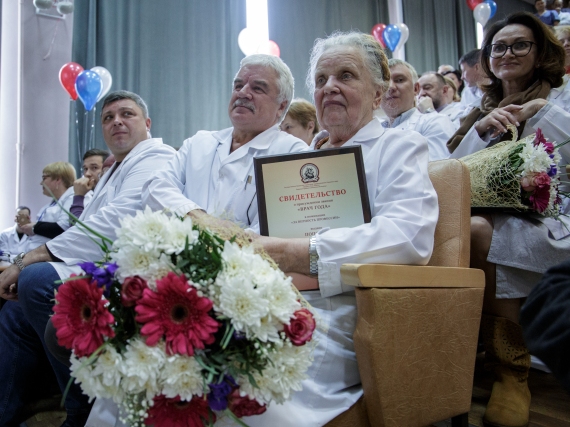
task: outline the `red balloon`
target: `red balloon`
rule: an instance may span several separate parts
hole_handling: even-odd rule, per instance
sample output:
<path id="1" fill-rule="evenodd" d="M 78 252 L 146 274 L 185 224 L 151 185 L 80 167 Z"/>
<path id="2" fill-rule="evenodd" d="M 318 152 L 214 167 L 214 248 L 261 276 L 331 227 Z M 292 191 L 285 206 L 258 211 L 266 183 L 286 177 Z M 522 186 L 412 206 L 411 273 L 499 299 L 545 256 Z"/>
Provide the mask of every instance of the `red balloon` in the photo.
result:
<path id="1" fill-rule="evenodd" d="M 466 0 L 467 2 L 468 7 L 473 11 L 477 5 L 483 2 L 483 0 Z"/>
<path id="2" fill-rule="evenodd" d="M 74 62 L 70 62 L 63 65 L 59 73 L 59 79 L 62 86 L 68 93 L 73 101 L 77 100 L 78 96 L 75 87 L 75 81 L 78 75 L 84 70 L 82 66 Z"/>
<path id="3" fill-rule="evenodd" d="M 372 29 L 371 33 L 376 40 L 381 44 L 384 49 L 386 46 L 382 36 L 384 31 L 386 27 L 386 25 L 382 23 L 380 23 L 375 25 Z"/>

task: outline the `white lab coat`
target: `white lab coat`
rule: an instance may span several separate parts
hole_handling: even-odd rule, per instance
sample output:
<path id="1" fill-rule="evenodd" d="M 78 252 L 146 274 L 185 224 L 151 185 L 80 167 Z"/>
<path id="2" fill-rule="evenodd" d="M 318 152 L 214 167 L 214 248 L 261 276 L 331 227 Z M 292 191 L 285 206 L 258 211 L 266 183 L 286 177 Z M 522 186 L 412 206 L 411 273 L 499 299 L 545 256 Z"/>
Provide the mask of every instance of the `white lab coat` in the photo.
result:
<path id="1" fill-rule="evenodd" d="M 414 112 L 405 120 L 394 126 L 390 126 L 391 128 L 409 131 L 410 130 L 416 131 L 427 139 L 429 148 L 429 161 L 445 159 L 449 157 L 449 152 L 446 145 L 448 140 L 455 132 L 456 128 L 447 116 L 436 112 L 422 114 L 414 107 Z"/>
<path id="2" fill-rule="evenodd" d="M 250 226 L 257 223 L 257 208 L 256 189 L 253 162 L 253 157 L 290 153 L 308 150 L 308 146 L 301 140 L 283 132 L 282 133 L 276 124 L 230 154 L 233 128 L 213 132 L 201 131 L 185 141 L 176 155 L 163 170 L 157 170 L 143 187 L 143 206 L 149 206 L 155 211 L 167 208 L 182 216 L 194 209 L 202 209 L 211 214 L 231 220 L 241 225 Z"/>
<path id="3" fill-rule="evenodd" d="M 143 141 L 136 145 L 121 163 L 115 163 L 111 169 L 102 177 L 96 188 L 92 199 L 80 216 L 80 220 L 93 229 L 112 240 L 116 238 L 116 228 L 120 227 L 120 220 L 128 215 L 135 215 L 137 210 L 142 210 L 141 195 L 142 186 L 152 171 L 164 168 L 175 152 L 173 148 L 162 143 L 162 139 L 154 138 Z M 79 226 L 75 225 L 67 231 L 53 239 L 46 244 L 51 253 L 63 261 L 51 263 L 62 279 L 69 277 L 71 273 L 80 271 L 76 264 L 88 261 L 99 261 L 103 256 L 103 252 Z"/>
<path id="4" fill-rule="evenodd" d="M 356 322 L 356 305 L 353 287 L 343 284 L 340 277 L 340 266 L 345 263 L 426 264 L 431 256 L 438 213 L 437 196 L 428 175 L 428 147 L 426 139 L 415 132 L 385 129 L 378 119 L 373 119 L 343 146 L 361 145 L 372 217 L 371 223 L 352 228 L 322 229 L 316 236 L 320 290 L 302 293 L 315 309 L 326 333 L 321 329 L 315 334 L 318 342 L 313 363 L 308 372 L 309 378 L 303 382 L 303 390 L 293 395 L 293 399 L 281 405 L 272 404 L 264 415 L 243 418 L 250 427 L 278 426 L 283 427 L 313 427 L 322 426 L 353 405 L 362 394 L 352 337 Z M 232 425 L 226 421 L 219 425 Z"/>
<path id="5" fill-rule="evenodd" d="M 465 108 L 461 103 L 457 102 L 453 102 L 448 104 L 442 109 L 437 113 L 445 115 L 450 119 L 454 126 L 455 130 L 459 129 L 460 123 L 460 118 L 464 117 L 471 109 L 471 107 Z"/>
<path id="6" fill-rule="evenodd" d="M 481 89 L 477 86 L 472 87 L 466 86 L 461 95 L 461 99 L 460 103 L 466 108 L 479 107 L 480 103 L 483 93 Z"/>
<path id="7" fill-rule="evenodd" d="M 36 217 L 36 221 L 57 223 L 65 232 L 71 226 L 68 214 L 65 211 L 69 212 L 73 200 L 74 192 L 73 186 L 71 186 L 62 195 L 57 202 L 52 201 L 41 208 Z M 36 234 L 30 237 L 29 242 L 30 246 L 28 250 L 38 247 L 51 240 L 50 238 Z"/>
<path id="8" fill-rule="evenodd" d="M 9 255 L 12 260 L 18 254 L 23 252 L 27 252 L 34 248 L 29 248 L 29 237 L 24 233 L 21 240 L 19 237 L 16 229 L 16 225 L 11 227 L 4 230 L 0 233 L 0 251 L 4 252 L 4 257 Z"/>
<path id="9" fill-rule="evenodd" d="M 431 256 L 436 222 L 438 217 L 437 197 L 427 172 L 428 152 L 426 139 L 416 133 L 385 129 L 376 118 L 369 123 L 344 145 L 358 145 L 362 147 L 370 205 L 373 218 L 372 223 L 353 228 L 323 229 L 316 236 L 319 258 L 319 276 L 320 290 L 302 293 L 316 311 L 322 327 L 316 331 L 317 346 L 314 362 L 308 372 L 309 378 L 303 382 L 303 391 L 293 394 L 293 399 L 282 405 L 272 404 L 264 414 L 242 419 L 250 427 L 274 426 L 285 427 L 311 427 L 322 426 L 354 404 L 362 393 L 352 339 L 356 318 L 356 308 L 353 288 L 342 284 L 340 280 L 340 265 L 347 262 L 364 263 L 378 262 L 404 264 L 426 264 Z M 117 419 L 118 408 L 110 401 L 97 400 L 86 426 L 108 427 L 125 425 Z M 216 426 L 234 426 L 231 421 L 226 418 L 217 421 Z"/>

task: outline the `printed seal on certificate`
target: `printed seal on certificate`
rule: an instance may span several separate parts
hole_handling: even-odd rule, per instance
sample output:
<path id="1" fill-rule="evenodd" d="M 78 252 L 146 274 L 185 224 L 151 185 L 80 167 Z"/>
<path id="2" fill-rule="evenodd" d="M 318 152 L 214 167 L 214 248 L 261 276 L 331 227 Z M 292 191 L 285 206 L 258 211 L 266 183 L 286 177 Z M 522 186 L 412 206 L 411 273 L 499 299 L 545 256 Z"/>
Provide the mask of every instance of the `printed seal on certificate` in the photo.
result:
<path id="1" fill-rule="evenodd" d="M 303 183 L 314 182 L 318 182 L 319 178 L 319 170 L 317 166 L 315 164 L 311 163 L 306 163 L 301 167 L 300 171 L 301 179 Z"/>
<path id="2" fill-rule="evenodd" d="M 262 235 L 278 237 L 311 237 L 324 228 L 354 227 L 371 221 L 371 214 L 361 149 L 359 145 L 333 149 L 324 149 L 283 155 L 256 157 L 254 161 L 260 229 Z"/>

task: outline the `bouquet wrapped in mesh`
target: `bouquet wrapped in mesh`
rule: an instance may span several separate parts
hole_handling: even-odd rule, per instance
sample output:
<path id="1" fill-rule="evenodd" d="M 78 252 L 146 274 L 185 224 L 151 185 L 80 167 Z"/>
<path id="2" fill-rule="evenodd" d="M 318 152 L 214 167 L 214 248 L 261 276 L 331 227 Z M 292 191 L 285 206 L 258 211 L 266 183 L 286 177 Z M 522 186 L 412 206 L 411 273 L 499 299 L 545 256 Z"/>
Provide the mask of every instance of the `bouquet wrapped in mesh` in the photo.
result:
<path id="1" fill-rule="evenodd" d="M 471 207 L 513 208 L 522 211 L 535 212 L 548 217 L 557 217 L 560 213 L 561 199 L 559 193 L 559 187 L 560 179 L 558 165 L 561 159 L 557 149 L 552 142 L 546 140 L 539 128 L 535 134 L 517 141 L 517 130 L 512 124 L 509 128 L 513 135 L 512 140 L 499 143 L 491 147 L 472 154 L 461 159 L 466 164 L 470 171 L 471 185 Z"/>

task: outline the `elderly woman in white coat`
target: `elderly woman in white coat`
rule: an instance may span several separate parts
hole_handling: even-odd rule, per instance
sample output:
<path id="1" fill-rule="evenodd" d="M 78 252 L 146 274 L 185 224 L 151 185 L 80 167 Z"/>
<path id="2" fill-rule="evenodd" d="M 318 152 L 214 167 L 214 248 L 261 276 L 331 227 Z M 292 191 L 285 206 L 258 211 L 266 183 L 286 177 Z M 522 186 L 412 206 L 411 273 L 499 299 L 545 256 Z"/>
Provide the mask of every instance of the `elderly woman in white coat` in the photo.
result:
<path id="1" fill-rule="evenodd" d="M 495 426 L 524 426 L 528 424 L 530 397 L 527 381 L 530 357 L 523 340 L 518 318 L 521 304 L 547 268 L 570 258 L 570 235 L 567 218 L 561 217 L 559 221 L 537 215 L 513 215 L 497 213 L 472 217 L 471 266 L 485 270 L 486 282 L 482 329 L 487 357 L 495 366 L 496 379 L 484 418 L 485 423 Z M 549 141 L 560 143 L 570 137 L 570 91 L 564 79 L 564 50 L 551 31 L 534 16 L 527 13 L 516 13 L 493 25 L 486 33 L 480 63 L 492 82 L 483 88 L 484 93 L 480 108 L 471 112 L 448 143 L 453 158 L 459 158 L 483 149 L 511 136 L 505 134 L 507 125 L 512 124 L 518 128 L 520 138 L 536 132 L 540 128 Z M 570 145 L 559 148 L 564 164 L 570 160 Z M 569 205 L 565 203 L 563 213 L 569 213 Z"/>
<path id="2" fill-rule="evenodd" d="M 390 77 L 387 59 L 382 48 L 370 35 L 354 32 L 334 34 L 326 39 L 318 39 L 312 51 L 307 83 L 314 95 L 318 120 L 324 130 L 313 139 L 312 149 L 355 146 L 362 147 L 372 221 L 353 228 L 323 229 L 313 238 L 287 239 L 259 237 L 259 241 L 284 271 L 313 276 L 296 284 L 316 310 L 323 327 L 316 333 L 317 345 L 314 361 L 303 384 L 303 390 L 293 395 L 292 400 L 282 405 L 272 404 L 263 415 L 243 418 L 250 427 L 274 425 L 314 427 L 322 426 L 352 406 L 362 394 L 352 337 L 357 322 L 354 289 L 342 283 L 339 267 L 344 263 L 426 264 L 431 256 L 438 213 L 437 197 L 428 175 L 428 141 L 418 133 L 384 128 L 372 113 L 378 108 Z M 317 260 L 317 270 L 310 271 L 309 247 Z"/>

